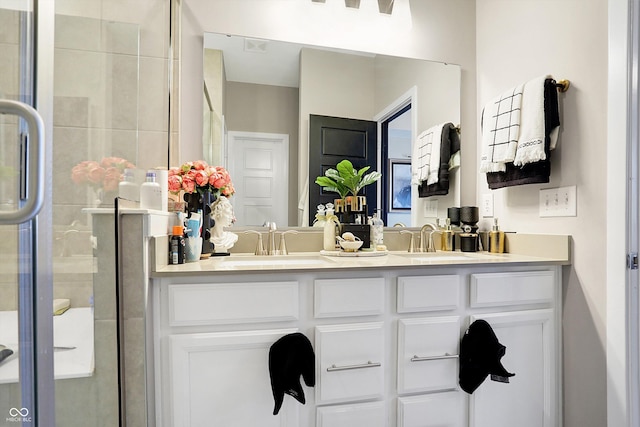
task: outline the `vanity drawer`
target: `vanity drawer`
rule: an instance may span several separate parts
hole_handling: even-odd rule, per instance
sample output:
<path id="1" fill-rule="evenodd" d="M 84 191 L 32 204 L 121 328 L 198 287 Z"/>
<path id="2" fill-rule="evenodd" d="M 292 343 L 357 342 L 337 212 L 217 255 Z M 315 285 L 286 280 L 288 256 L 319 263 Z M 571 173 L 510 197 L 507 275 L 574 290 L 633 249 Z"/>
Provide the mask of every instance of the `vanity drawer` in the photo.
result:
<path id="1" fill-rule="evenodd" d="M 378 315 L 384 313 L 385 289 L 385 283 L 384 278 L 352 278 L 348 279 L 319 279 L 314 281 L 314 318 L 347 317 L 369 315 Z"/>
<path id="2" fill-rule="evenodd" d="M 403 319 L 398 322 L 398 394 L 442 390 L 457 389 L 459 359 L 458 359 L 460 335 L 460 321 L 458 316 L 446 317 L 423 318 L 413 319 Z"/>
<path id="3" fill-rule="evenodd" d="M 323 326 L 317 326 L 315 334 L 316 356 L 316 402 L 319 404 L 371 399 L 382 397 L 384 389 L 384 373 L 385 367 L 384 354 L 384 335 L 382 322 Z"/>
<path id="4" fill-rule="evenodd" d="M 320 407 L 317 410 L 316 423 L 316 427 L 352 427 L 356 426 L 377 427 L 386 427 L 386 413 L 384 400 L 366 403 Z"/>
<path id="5" fill-rule="evenodd" d="M 526 272 L 491 273 L 472 274 L 470 284 L 470 307 L 485 307 L 540 303 L 550 303 L 554 300 L 555 288 L 555 273 L 551 271 L 530 271 Z"/>
<path id="6" fill-rule="evenodd" d="M 397 288 L 398 286 L 397 311 L 400 313 L 429 311 L 446 310 L 452 310 L 457 308 L 459 303 L 460 279 L 459 275 L 439 275 L 435 276 L 412 276 L 398 277 Z"/>
<path id="7" fill-rule="evenodd" d="M 169 326 L 181 326 L 222 324 L 296 320 L 299 316 L 298 281 L 285 281 L 281 282 L 200 284 L 185 284 L 167 285 Z"/>
<path id="8" fill-rule="evenodd" d="M 418 396 L 402 397 L 398 398 L 398 427 L 463 427 L 467 425 L 465 418 L 466 412 L 463 403 L 463 398 L 462 393 L 456 391 L 454 392 L 438 393 Z"/>

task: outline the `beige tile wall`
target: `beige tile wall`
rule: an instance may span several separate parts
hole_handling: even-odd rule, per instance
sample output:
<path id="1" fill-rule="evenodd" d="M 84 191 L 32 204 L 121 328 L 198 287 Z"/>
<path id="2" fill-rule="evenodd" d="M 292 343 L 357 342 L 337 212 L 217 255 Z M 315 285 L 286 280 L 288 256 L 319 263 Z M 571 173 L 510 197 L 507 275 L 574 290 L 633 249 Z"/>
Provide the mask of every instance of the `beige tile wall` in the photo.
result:
<path id="1" fill-rule="evenodd" d="M 91 219 L 81 209 L 92 205 L 96 196 L 93 191 L 68 186 L 71 167 L 83 160 L 112 156 L 127 158 L 141 169 L 168 165 L 168 88 L 169 2 L 164 0 L 61 0 L 56 2 L 55 80 L 54 155 L 54 227 L 60 233 L 72 228 L 92 231 Z M 115 284 L 113 253 L 96 258 L 95 272 L 83 291 L 81 284 L 70 282 L 68 276 L 59 276 L 66 282 L 60 289 L 73 291 L 73 299 L 85 300 L 89 288 L 95 300 L 96 369 L 93 377 L 85 380 L 58 381 L 57 406 L 58 424 L 68 426 L 117 425 L 117 385 Z M 128 426 L 146 426 L 146 408 L 141 368 L 144 331 L 142 316 L 132 316 L 126 323 L 128 375 L 132 376 L 129 407 Z M 99 251 L 115 246 L 109 220 L 102 218 L 103 226 L 90 232 L 97 238 Z M 92 254 L 91 244 L 84 235 L 71 247 Z M 70 408 L 77 408 L 79 401 L 83 408 L 95 408 L 84 412 L 95 416 L 77 417 Z M 54 253 L 61 253 L 60 248 L 54 248 Z"/>

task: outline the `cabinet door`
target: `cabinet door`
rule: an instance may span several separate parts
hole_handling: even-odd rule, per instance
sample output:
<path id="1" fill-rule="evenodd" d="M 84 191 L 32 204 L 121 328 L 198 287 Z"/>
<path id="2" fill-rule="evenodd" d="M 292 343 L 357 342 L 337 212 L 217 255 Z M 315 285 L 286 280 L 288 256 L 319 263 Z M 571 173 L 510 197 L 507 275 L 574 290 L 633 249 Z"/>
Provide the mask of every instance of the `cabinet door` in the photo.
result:
<path id="1" fill-rule="evenodd" d="M 501 360 L 506 370 L 515 374 L 508 384 L 491 381 L 489 376 L 470 397 L 470 427 L 556 427 L 561 425 L 559 410 L 561 395 L 559 388 L 559 363 L 555 335 L 554 314 L 552 310 L 531 310 L 517 312 L 493 314 L 471 317 L 471 323 L 478 318 L 486 320 L 492 327 L 500 343 L 506 346 L 506 354 Z"/>
<path id="2" fill-rule="evenodd" d="M 465 410 L 463 393 L 457 391 L 405 397 L 398 398 L 398 427 L 466 427 L 465 418 Z"/>
<path id="3" fill-rule="evenodd" d="M 460 338 L 460 330 L 459 319 L 456 315 L 449 317 L 441 317 L 410 319 L 403 319 L 398 322 L 398 393 L 402 394 L 429 391 L 457 389 L 458 379 L 458 350 Z"/>
<path id="4" fill-rule="evenodd" d="M 314 317 L 319 318 L 346 317 L 373 315 L 379 315 L 384 312 L 385 294 L 385 278 L 350 278 L 349 280 L 339 279 L 319 279 L 314 281 Z"/>
<path id="5" fill-rule="evenodd" d="M 257 426 L 264 427 L 279 427 L 299 425 L 298 419 L 298 402 L 286 395 L 282 408 L 277 416 L 272 415 L 274 404 L 268 367 L 268 354 L 270 346 L 279 338 L 296 330 L 266 330 L 244 332 L 188 334 L 169 336 L 169 344 L 171 357 L 170 367 L 169 401 L 165 399 L 165 404 L 172 404 L 171 422 L 165 423 L 174 427 L 182 426 L 235 427 Z M 305 389 L 305 393 L 311 393 L 312 389 Z"/>
<path id="6" fill-rule="evenodd" d="M 384 333 L 381 321 L 372 323 L 352 324 L 316 327 L 316 365 L 317 371 L 316 400 L 319 404 L 362 400 L 382 397 L 384 388 L 384 375 L 386 367 L 384 360 Z"/>
<path id="7" fill-rule="evenodd" d="M 371 402 L 343 405 L 336 405 L 317 408 L 316 427 L 386 427 L 387 423 L 385 405 L 384 401 Z"/>

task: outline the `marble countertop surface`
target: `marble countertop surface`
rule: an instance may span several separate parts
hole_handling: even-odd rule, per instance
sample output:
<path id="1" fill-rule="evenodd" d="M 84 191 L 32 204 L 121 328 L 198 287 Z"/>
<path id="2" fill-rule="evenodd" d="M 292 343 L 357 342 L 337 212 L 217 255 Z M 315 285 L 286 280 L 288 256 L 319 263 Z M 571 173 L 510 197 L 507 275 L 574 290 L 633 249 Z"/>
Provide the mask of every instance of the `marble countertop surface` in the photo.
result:
<path id="1" fill-rule="evenodd" d="M 569 236 L 548 236 L 547 242 L 535 238 L 528 242 L 511 243 L 514 249 L 521 247 L 518 252 L 504 253 L 442 251 L 423 253 L 414 253 L 395 251 L 380 253 L 351 253 L 337 252 L 328 256 L 318 252 L 303 252 L 286 255 L 258 256 L 251 254 L 232 254 L 228 256 L 218 256 L 194 262 L 177 265 L 169 265 L 158 261 L 150 276 L 158 278 L 165 277 L 204 275 L 212 273 L 246 273 L 255 272 L 270 273 L 306 270 L 315 271 L 351 269 L 379 269 L 417 267 L 435 267 L 503 264 L 508 265 L 524 264 L 531 265 L 566 265 L 570 264 Z M 552 245 L 544 250 L 547 245 Z"/>

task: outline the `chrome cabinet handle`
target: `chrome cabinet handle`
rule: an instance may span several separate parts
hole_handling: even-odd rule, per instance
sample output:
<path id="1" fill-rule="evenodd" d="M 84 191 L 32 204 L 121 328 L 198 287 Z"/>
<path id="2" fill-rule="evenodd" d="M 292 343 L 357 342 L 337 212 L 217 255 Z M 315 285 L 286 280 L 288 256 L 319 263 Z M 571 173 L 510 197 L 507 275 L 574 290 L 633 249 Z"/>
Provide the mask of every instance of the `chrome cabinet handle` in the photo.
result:
<path id="1" fill-rule="evenodd" d="M 34 108 L 26 104 L 11 100 L 0 100 L 0 114 L 10 114 L 19 116 L 26 121 L 29 133 L 27 155 L 21 168 L 23 167 L 27 182 L 26 195 L 20 190 L 20 200 L 24 202 L 20 208 L 14 211 L 0 212 L 0 225 L 19 224 L 28 221 L 37 215 L 42 206 L 44 198 L 44 171 L 45 167 L 44 154 L 44 124 L 42 119 Z"/>
<path id="2" fill-rule="evenodd" d="M 365 368 L 380 367 L 382 363 L 378 362 L 374 362 L 368 361 L 367 363 L 361 364 L 352 365 L 336 366 L 334 363 L 331 367 L 327 368 L 327 372 L 341 371 L 348 370 L 361 369 Z"/>
<path id="3" fill-rule="evenodd" d="M 428 361 L 435 360 L 450 359 L 459 357 L 459 355 L 452 355 L 448 353 L 443 354 L 445 355 L 436 356 L 420 357 L 416 355 L 415 355 L 409 360 L 412 362 Z"/>

